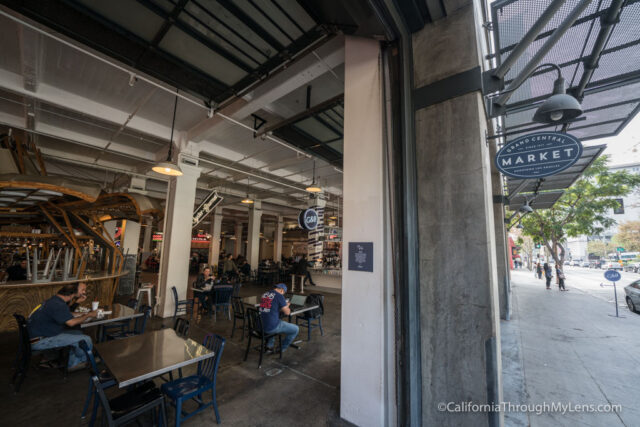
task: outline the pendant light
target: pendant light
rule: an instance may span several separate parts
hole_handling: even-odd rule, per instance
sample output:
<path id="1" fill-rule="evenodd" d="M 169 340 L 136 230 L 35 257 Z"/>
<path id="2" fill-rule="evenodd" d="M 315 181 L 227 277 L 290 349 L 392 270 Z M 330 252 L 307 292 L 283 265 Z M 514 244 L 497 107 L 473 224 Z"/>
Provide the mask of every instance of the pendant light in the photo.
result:
<path id="1" fill-rule="evenodd" d="M 246 196 L 241 202 L 241 203 L 246 204 L 253 204 L 254 202 L 254 200 L 250 198 L 249 193 L 249 178 L 247 175 L 247 192 Z"/>
<path id="2" fill-rule="evenodd" d="M 162 162 L 156 163 L 152 168 L 153 171 L 164 175 L 173 176 L 182 176 L 183 174 L 178 164 L 172 161 L 172 155 L 173 137 L 175 122 L 177 106 L 178 98 L 178 93 L 176 89 L 176 94 L 174 104 L 173 120 L 172 121 L 171 135 L 167 160 Z"/>
<path id="3" fill-rule="evenodd" d="M 314 158 L 313 167 L 313 180 L 311 184 L 307 188 L 306 186 L 306 191 L 307 191 L 311 193 L 317 193 L 322 192 L 322 190 L 319 185 L 316 185 L 315 168 L 315 160 Z"/>

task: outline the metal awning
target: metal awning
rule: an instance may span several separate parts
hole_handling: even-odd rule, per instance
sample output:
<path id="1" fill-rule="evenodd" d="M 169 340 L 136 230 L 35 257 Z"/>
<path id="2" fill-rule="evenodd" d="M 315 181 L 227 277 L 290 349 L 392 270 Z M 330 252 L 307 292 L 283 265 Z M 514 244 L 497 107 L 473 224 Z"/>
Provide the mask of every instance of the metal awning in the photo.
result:
<path id="1" fill-rule="evenodd" d="M 580 99 L 584 110 L 583 117 L 565 127 L 541 125 L 531 121 L 536 108 L 550 95 L 556 75 L 555 70 L 547 68 L 533 74 L 514 92 L 506 106 L 503 132 L 507 142 L 525 133 L 545 130 L 566 131 L 584 141 L 617 135 L 637 114 L 640 110 L 640 0 L 628 0 L 622 3 L 619 20 L 610 22 L 611 34 L 605 32 L 612 4 L 617 5 L 616 0 L 592 0 L 588 7 L 539 63 L 554 63 L 560 66 L 568 87 L 567 91 Z M 519 42 L 553 1 L 499 0 L 491 4 L 494 35 L 494 46 L 498 63 L 502 63 L 513 51 Z M 505 85 L 509 85 L 573 9 L 584 0 L 567 0 L 513 65 L 504 78 Z M 599 50 L 597 41 L 599 36 L 604 40 L 604 46 Z M 596 65 L 592 70 L 584 67 L 588 62 Z"/>
<path id="2" fill-rule="evenodd" d="M 539 179 L 530 179 L 526 180 L 507 177 L 506 183 L 509 202 L 508 208 L 514 211 L 518 209 L 528 200 L 535 198 L 529 205 L 535 209 L 544 209 L 551 208 L 556 201 L 561 197 L 565 190 L 571 186 L 582 174 L 602 153 L 605 149 L 607 145 L 585 146 L 582 156 L 574 165 L 558 174 Z"/>

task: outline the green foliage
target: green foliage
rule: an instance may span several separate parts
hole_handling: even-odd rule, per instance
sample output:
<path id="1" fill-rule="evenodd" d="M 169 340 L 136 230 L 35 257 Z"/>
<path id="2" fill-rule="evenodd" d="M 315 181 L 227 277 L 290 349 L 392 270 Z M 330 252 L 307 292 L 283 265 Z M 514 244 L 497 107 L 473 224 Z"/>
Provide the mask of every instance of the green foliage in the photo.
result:
<path id="1" fill-rule="evenodd" d="M 608 159 L 605 155 L 595 160 L 583 174 L 563 195 L 551 209 L 537 210 L 523 218 L 522 222 L 524 226 L 523 233 L 532 237 L 535 242 L 544 243 L 551 252 L 555 258 L 559 250 L 561 256 L 555 261 L 561 261 L 564 257 L 564 250 L 562 243 L 569 237 L 575 237 L 581 235 L 598 235 L 616 223 L 607 214 L 614 208 L 618 207 L 618 203 L 615 199 L 626 195 L 640 186 L 640 176 L 623 170 L 615 172 L 607 170 Z"/>
<path id="2" fill-rule="evenodd" d="M 626 252 L 636 252 L 640 251 L 640 221 L 630 221 L 620 224 L 617 235 L 615 235 L 613 239 L 618 246 L 624 247 Z"/>

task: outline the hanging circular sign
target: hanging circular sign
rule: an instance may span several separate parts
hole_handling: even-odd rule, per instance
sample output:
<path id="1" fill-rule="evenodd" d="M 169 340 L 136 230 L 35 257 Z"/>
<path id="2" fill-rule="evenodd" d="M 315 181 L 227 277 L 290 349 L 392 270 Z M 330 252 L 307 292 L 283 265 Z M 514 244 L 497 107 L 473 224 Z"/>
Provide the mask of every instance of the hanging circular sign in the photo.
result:
<path id="1" fill-rule="evenodd" d="M 508 143 L 500 149 L 495 158 L 496 166 L 503 174 L 513 178 L 523 179 L 540 178 L 556 174 L 570 167 L 580 159 L 583 149 L 581 142 L 575 137 L 569 134 L 560 132 L 539 132 L 522 136 Z"/>
<path id="2" fill-rule="evenodd" d="M 313 209 L 307 209 L 300 212 L 298 219 L 299 226 L 303 229 L 308 230 L 313 230 L 317 228 L 319 218 L 317 212 Z"/>

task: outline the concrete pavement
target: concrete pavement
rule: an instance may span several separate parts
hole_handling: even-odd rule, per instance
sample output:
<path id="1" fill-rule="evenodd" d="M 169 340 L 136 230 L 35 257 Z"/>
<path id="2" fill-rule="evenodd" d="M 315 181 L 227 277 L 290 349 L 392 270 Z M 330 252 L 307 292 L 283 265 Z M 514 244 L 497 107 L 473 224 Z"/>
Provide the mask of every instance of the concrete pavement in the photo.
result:
<path id="1" fill-rule="evenodd" d="M 504 399 L 513 403 L 524 403 L 529 405 L 558 402 L 568 404 L 621 405 L 621 411 L 593 413 L 582 412 L 562 413 L 549 411 L 538 415 L 534 413 L 506 413 L 505 421 L 506 426 L 640 426 L 640 315 L 631 312 L 625 307 L 623 285 L 619 288 L 620 313 L 624 318 L 610 317 L 615 311 L 612 288 L 600 288 L 599 282 L 605 282 L 602 270 L 581 271 L 576 267 L 566 269 L 568 292 L 560 292 L 554 284 L 552 290 L 546 290 L 544 280 L 535 279 L 532 272 L 526 270 L 512 271 L 513 309 L 513 320 L 501 324 L 503 359 Z M 640 275 L 623 273 L 623 284 L 627 284 Z"/>

